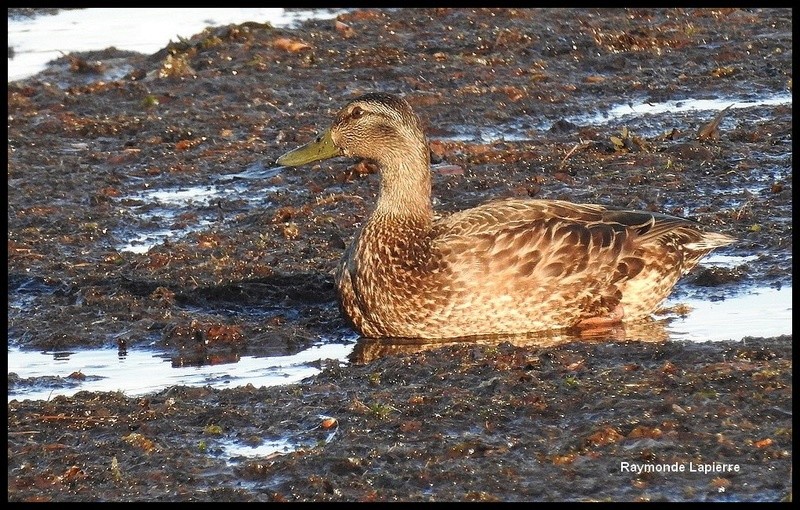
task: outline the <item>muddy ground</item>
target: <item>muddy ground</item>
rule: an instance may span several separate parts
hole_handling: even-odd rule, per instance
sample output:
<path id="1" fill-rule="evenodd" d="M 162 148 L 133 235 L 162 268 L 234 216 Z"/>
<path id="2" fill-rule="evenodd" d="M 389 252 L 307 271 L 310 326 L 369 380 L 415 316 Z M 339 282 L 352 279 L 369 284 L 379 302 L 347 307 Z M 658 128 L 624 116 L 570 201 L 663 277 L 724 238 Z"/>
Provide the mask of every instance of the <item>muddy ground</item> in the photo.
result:
<path id="1" fill-rule="evenodd" d="M 663 125 L 575 122 L 619 104 L 710 98 L 755 98 L 792 91 L 792 14 L 790 10 L 366 10 L 283 30 L 256 22 L 211 29 L 149 56 L 110 50 L 64 56 L 39 75 L 8 85 L 9 344 L 27 349 L 126 348 L 152 346 L 200 363 L 215 356 L 292 354 L 315 343 L 354 336 L 336 308 L 331 271 L 375 198 L 378 176 L 370 163 L 339 159 L 309 168 L 273 169 L 276 156 L 309 140 L 349 98 L 373 90 L 403 94 L 421 116 L 431 138 L 437 209 L 451 212 L 496 197 L 556 198 L 678 213 L 740 239 L 725 254 L 759 257 L 734 269 L 706 268 L 687 276 L 680 288 L 727 292 L 753 285 L 791 285 L 792 195 L 792 104 L 727 111 L 717 130 L 697 135 L 712 118 L 676 115 Z M 300 384 L 269 388 L 216 389 L 175 387 L 145 398 L 96 392 L 8 404 L 8 491 L 12 501 L 208 500 L 279 501 L 308 500 L 784 500 L 791 497 L 792 433 L 791 336 L 696 344 L 665 342 L 655 332 L 636 342 L 615 339 L 554 343 L 530 338 L 418 348 L 359 340 L 351 365 L 323 361 L 323 373 Z M 212 217 L 212 223 L 187 235 L 173 237 L 142 254 L 120 251 L 120 241 L 148 228 L 147 220 L 131 213 L 137 191 L 236 181 L 264 191 L 261 202 L 222 198 L 175 219 L 175 232 Z M 301 446 L 294 452 L 232 462 L 218 454 L 223 439 L 253 445 L 288 436 Z M 491 128 L 525 133 L 523 140 L 483 141 L 468 135 Z M 684 473 L 628 473 L 621 464 L 683 466 Z M 9 385 L 38 383 L 9 375 Z M 718 471 L 696 472 L 706 464 Z"/>

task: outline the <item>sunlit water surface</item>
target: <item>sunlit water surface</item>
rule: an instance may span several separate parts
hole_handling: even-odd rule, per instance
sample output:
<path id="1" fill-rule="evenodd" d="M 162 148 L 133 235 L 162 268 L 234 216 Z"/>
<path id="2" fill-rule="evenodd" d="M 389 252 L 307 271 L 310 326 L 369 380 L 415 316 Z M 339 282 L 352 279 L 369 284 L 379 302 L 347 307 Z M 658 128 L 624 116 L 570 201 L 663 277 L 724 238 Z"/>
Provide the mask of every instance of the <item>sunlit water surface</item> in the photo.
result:
<path id="1" fill-rule="evenodd" d="M 8 21 L 8 46 L 13 49 L 13 56 L 9 51 L 8 66 L 8 81 L 24 79 L 43 70 L 49 62 L 71 52 L 102 50 L 109 47 L 146 54 L 152 54 L 166 47 L 169 42 L 191 37 L 208 27 L 248 22 L 269 23 L 276 27 L 290 27 L 301 20 L 313 18 L 320 19 L 333 18 L 343 10 L 323 9 L 288 11 L 282 8 L 89 8 L 73 10 L 63 10 L 54 15 L 40 15 L 33 18 L 16 18 Z"/>

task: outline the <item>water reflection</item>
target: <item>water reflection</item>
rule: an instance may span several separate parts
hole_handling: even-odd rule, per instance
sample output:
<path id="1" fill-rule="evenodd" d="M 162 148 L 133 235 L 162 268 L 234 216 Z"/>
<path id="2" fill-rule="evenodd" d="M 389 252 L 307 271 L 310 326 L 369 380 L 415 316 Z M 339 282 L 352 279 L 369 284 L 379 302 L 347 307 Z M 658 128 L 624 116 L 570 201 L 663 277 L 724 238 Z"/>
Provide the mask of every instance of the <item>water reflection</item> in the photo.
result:
<path id="1" fill-rule="evenodd" d="M 349 362 L 362 364 L 371 362 L 383 356 L 411 354 L 453 345 L 471 345 L 494 346 L 504 343 L 509 343 L 517 347 L 552 347 L 574 342 L 635 342 L 658 343 L 667 341 L 670 335 L 667 327 L 669 319 L 656 320 L 648 319 L 630 323 L 616 324 L 611 327 L 586 331 L 564 330 L 530 333 L 518 335 L 490 335 L 434 340 L 410 338 L 360 338 L 349 356 Z"/>
<path id="2" fill-rule="evenodd" d="M 194 353 L 184 353 L 171 357 L 171 365 L 173 368 L 192 367 L 197 367 L 221 365 L 241 362 L 241 355 L 237 352 L 225 352 L 217 353 L 198 352 Z"/>

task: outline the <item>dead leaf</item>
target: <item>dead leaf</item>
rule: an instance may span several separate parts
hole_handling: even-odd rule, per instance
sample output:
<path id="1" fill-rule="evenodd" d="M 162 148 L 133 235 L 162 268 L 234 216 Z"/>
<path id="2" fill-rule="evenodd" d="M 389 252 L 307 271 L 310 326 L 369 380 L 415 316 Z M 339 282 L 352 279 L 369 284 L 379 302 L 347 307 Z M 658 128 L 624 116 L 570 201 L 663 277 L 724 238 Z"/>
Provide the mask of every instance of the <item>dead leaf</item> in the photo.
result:
<path id="1" fill-rule="evenodd" d="M 754 442 L 754 446 L 757 448 L 763 448 L 768 446 L 772 446 L 773 442 L 771 438 L 767 438 Z"/>
<path id="2" fill-rule="evenodd" d="M 278 38 L 273 43 L 273 47 L 280 50 L 287 51 L 293 53 L 312 48 L 311 46 L 303 41 L 286 38 Z"/>
<path id="3" fill-rule="evenodd" d="M 232 343 L 241 342 L 244 338 L 243 332 L 240 326 L 236 325 L 212 324 L 214 325 L 209 326 L 206 335 L 208 345 L 209 344 L 224 343 Z"/>
<path id="4" fill-rule="evenodd" d="M 719 141 L 719 126 L 721 121 L 728 109 L 730 109 L 733 105 L 733 103 L 719 112 L 712 121 L 706 124 L 699 129 L 697 136 L 697 140 L 710 141 Z"/>
<path id="5" fill-rule="evenodd" d="M 347 24 L 337 20 L 335 23 L 335 28 L 337 32 L 341 34 L 344 38 L 349 39 L 355 35 L 355 31 L 351 26 Z"/>
<path id="6" fill-rule="evenodd" d="M 458 165 L 444 164 L 435 165 L 431 168 L 439 175 L 464 175 L 464 168 Z"/>
<path id="7" fill-rule="evenodd" d="M 731 481 L 725 478 L 721 477 L 715 477 L 710 482 L 710 486 L 718 490 L 721 489 L 728 489 L 731 485 Z"/>
<path id="8" fill-rule="evenodd" d="M 323 416 L 320 425 L 322 429 L 329 429 L 338 426 L 338 422 L 337 419 L 329 416 Z"/>
<path id="9" fill-rule="evenodd" d="M 79 466 L 73 465 L 67 469 L 67 471 L 58 479 L 63 483 L 67 483 L 79 481 L 87 478 L 88 476 Z"/>
<path id="10" fill-rule="evenodd" d="M 623 437 L 617 430 L 611 427 L 606 427 L 594 433 L 587 438 L 588 442 L 595 446 L 602 446 L 619 442 Z"/>
<path id="11" fill-rule="evenodd" d="M 663 433 L 659 428 L 655 427 L 649 427 L 640 425 L 636 427 L 628 434 L 627 439 L 637 439 L 641 438 L 658 439 L 662 437 Z"/>
<path id="12" fill-rule="evenodd" d="M 584 82 L 587 83 L 593 84 L 594 83 L 601 83 L 605 81 L 605 77 L 600 75 L 591 75 L 584 78 Z"/>
<path id="13" fill-rule="evenodd" d="M 574 453 L 570 453 L 563 455 L 553 455 L 552 460 L 554 465 L 567 465 L 571 464 L 575 461 L 578 456 Z"/>

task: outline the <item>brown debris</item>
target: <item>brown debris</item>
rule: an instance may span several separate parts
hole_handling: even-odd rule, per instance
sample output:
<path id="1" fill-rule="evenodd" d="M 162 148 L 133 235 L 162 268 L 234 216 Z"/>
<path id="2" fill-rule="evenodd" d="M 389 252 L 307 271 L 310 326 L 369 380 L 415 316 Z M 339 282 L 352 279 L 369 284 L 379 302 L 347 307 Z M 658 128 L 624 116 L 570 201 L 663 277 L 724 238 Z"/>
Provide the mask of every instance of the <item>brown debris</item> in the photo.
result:
<path id="1" fill-rule="evenodd" d="M 703 141 L 719 141 L 720 137 L 719 126 L 725 114 L 733 105 L 733 103 L 722 110 L 708 123 L 704 125 L 698 130 L 697 139 Z"/>
<path id="2" fill-rule="evenodd" d="M 349 25 L 338 20 L 335 20 L 335 27 L 336 31 L 340 34 L 346 39 L 348 39 L 355 36 L 355 30 Z"/>
<path id="3" fill-rule="evenodd" d="M 289 52 L 294 53 L 309 49 L 311 49 L 310 45 L 302 41 L 296 39 L 288 38 L 279 38 L 273 41 L 273 47 L 280 50 Z"/>

